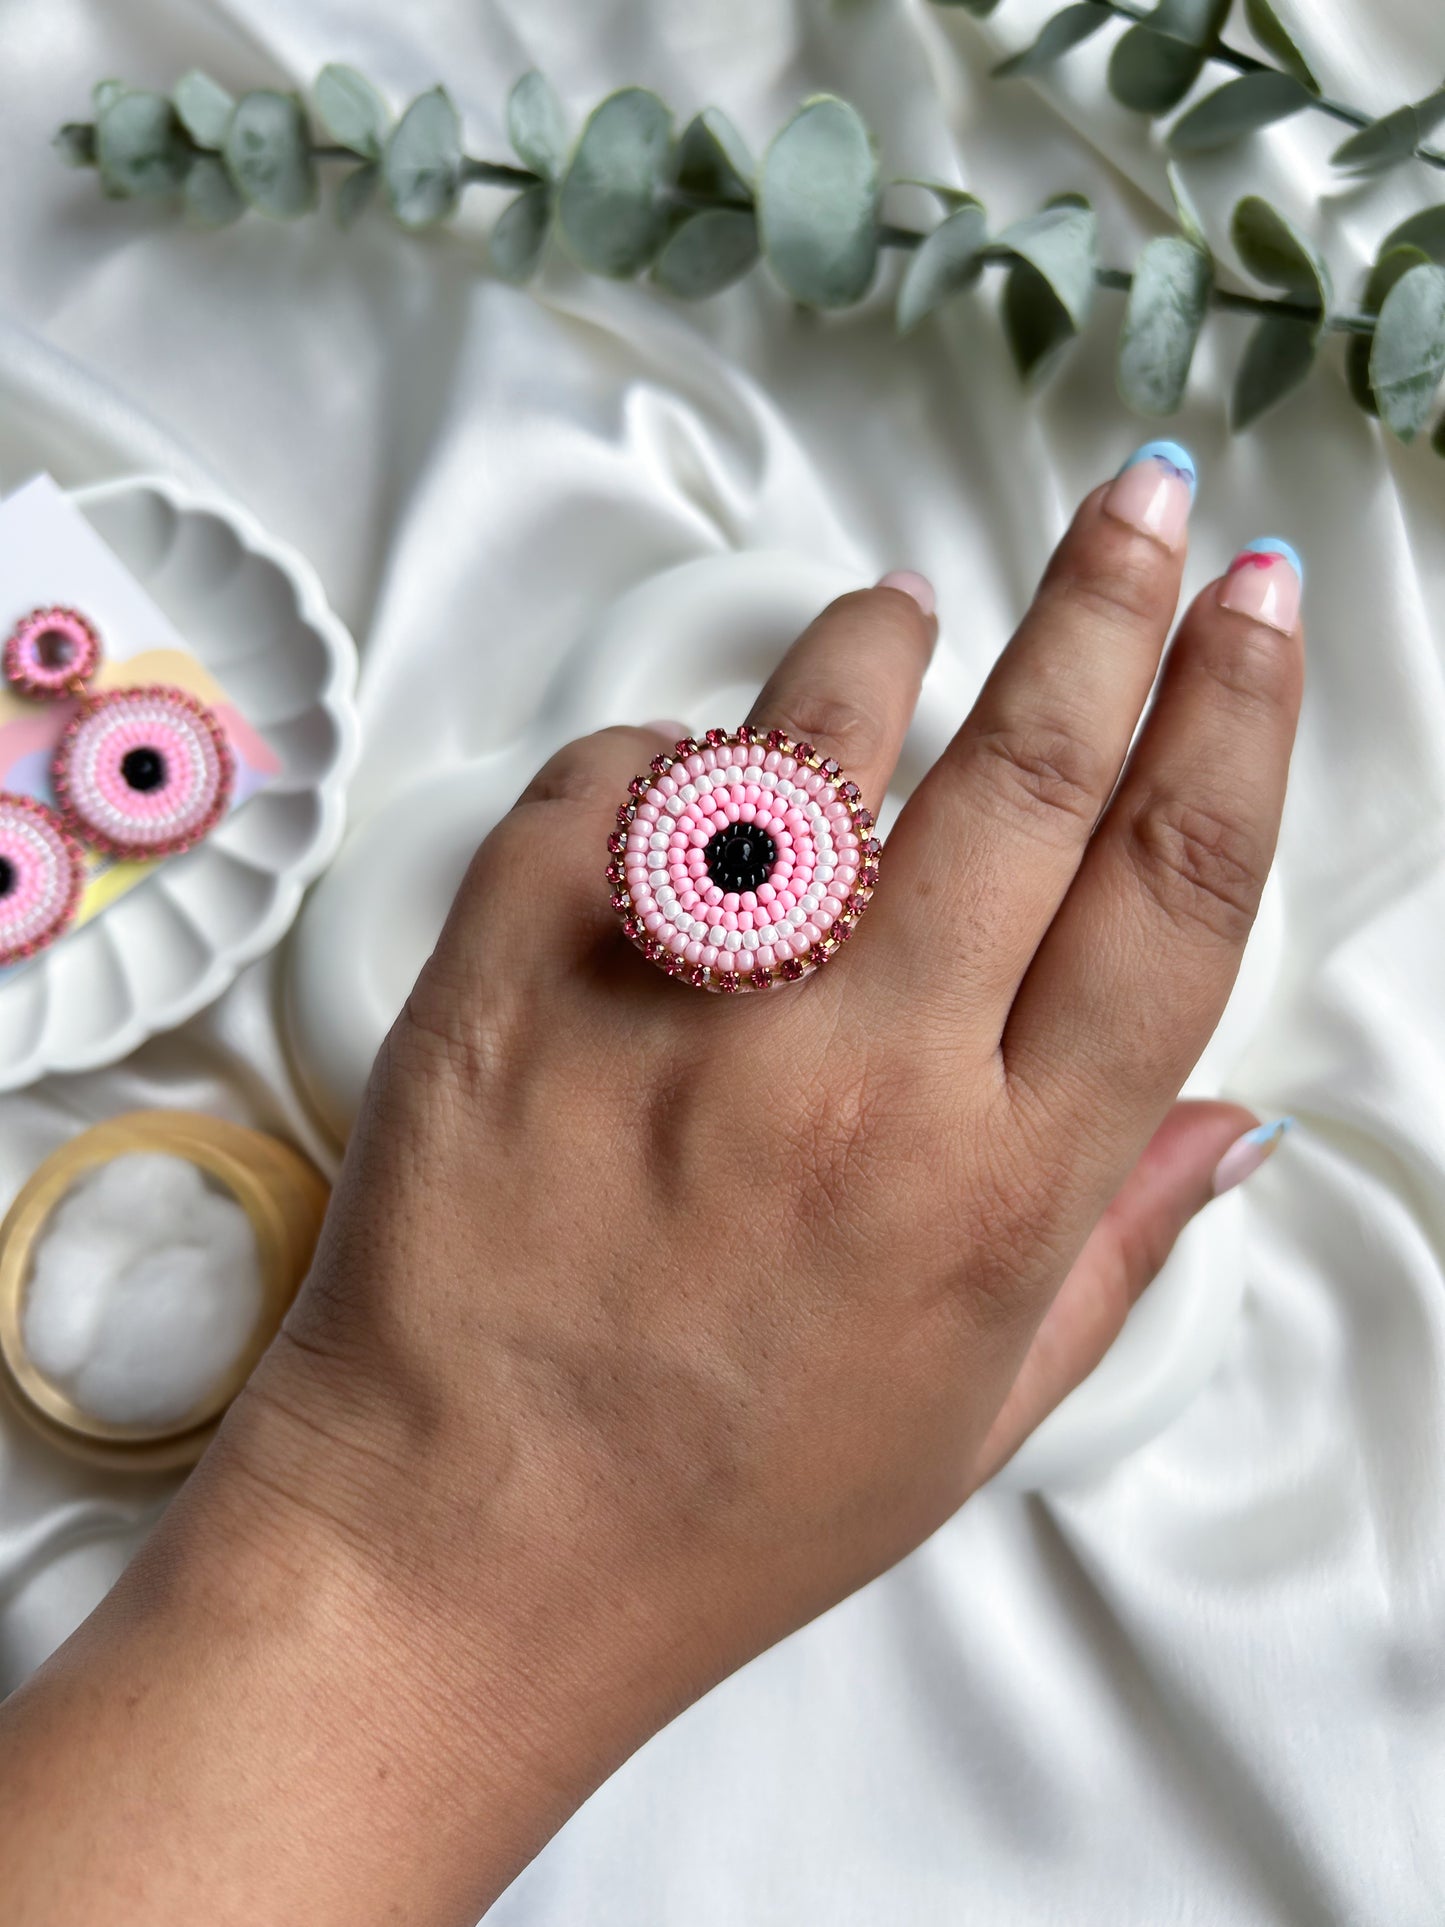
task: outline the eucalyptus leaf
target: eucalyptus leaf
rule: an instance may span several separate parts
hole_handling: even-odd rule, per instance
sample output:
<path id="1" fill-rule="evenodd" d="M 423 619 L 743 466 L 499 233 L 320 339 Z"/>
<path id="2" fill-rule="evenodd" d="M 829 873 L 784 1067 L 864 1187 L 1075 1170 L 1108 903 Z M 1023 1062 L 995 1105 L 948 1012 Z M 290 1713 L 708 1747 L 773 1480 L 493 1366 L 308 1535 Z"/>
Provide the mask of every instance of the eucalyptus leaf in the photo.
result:
<path id="1" fill-rule="evenodd" d="M 1429 256 L 1421 249 L 1409 244 L 1387 248 L 1374 263 L 1360 299 L 1360 308 L 1367 314 L 1377 317 L 1386 297 L 1397 281 L 1413 268 L 1429 261 Z M 1370 380 L 1370 367 L 1373 335 L 1350 334 L 1345 347 L 1345 365 L 1347 384 L 1354 399 L 1367 413 L 1378 414 L 1379 410 Z"/>
<path id="2" fill-rule="evenodd" d="M 525 165 L 548 181 L 554 180 L 562 170 L 566 156 L 568 138 L 565 113 L 556 91 L 541 72 L 534 69 L 523 75 L 511 89 L 507 103 L 508 134 L 514 150 Z"/>
<path id="3" fill-rule="evenodd" d="M 1433 452 L 1445 458 L 1445 417 L 1442 417 L 1437 423 L 1431 435 L 1430 444 Z"/>
<path id="4" fill-rule="evenodd" d="M 1260 321 L 1248 342 L 1236 376 L 1231 409 L 1231 426 L 1238 431 L 1245 428 L 1305 380 L 1313 363 L 1318 343 L 1318 329 L 1311 323 L 1271 314 Z"/>
<path id="5" fill-rule="evenodd" d="M 1309 106 L 1314 97 L 1294 75 L 1270 70 L 1243 74 L 1214 91 L 1183 115 L 1168 134 L 1168 146 L 1175 154 L 1213 150 L 1289 117 Z"/>
<path id="6" fill-rule="evenodd" d="M 454 213 L 460 194 L 462 159 L 460 119 L 454 104 L 444 88 L 437 86 L 418 96 L 406 110 L 386 141 L 381 161 L 384 188 L 393 211 L 404 227 L 419 228 L 440 222 Z"/>
<path id="7" fill-rule="evenodd" d="M 673 130 L 670 111 L 654 93 L 631 87 L 609 97 L 596 108 L 586 124 L 560 188 L 558 211 L 560 231 L 580 265 L 613 278 L 634 276 L 653 259 L 665 233 L 664 195 Z"/>
<path id="8" fill-rule="evenodd" d="M 391 118 L 385 102 L 368 78 L 354 68 L 338 63 L 331 63 L 323 68 L 315 84 L 314 95 L 317 112 L 334 141 L 368 160 L 379 160 Z"/>
<path id="9" fill-rule="evenodd" d="M 1319 84 L 1303 55 L 1279 19 L 1270 0 L 1244 0 L 1245 19 L 1256 40 L 1314 95 L 1320 93 Z"/>
<path id="10" fill-rule="evenodd" d="M 1004 285 L 1001 312 L 1005 333 L 1019 373 L 1027 384 L 1036 385 L 1047 375 L 1076 336 L 1072 320 L 1045 277 L 1026 260 L 1018 260 L 1010 271 Z"/>
<path id="11" fill-rule="evenodd" d="M 187 220 L 191 225 L 204 228 L 219 228 L 234 222 L 245 212 L 246 202 L 219 155 L 204 153 L 195 157 L 186 176 L 183 193 Z"/>
<path id="12" fill-rule="evenodd" d="M 1044 71 L 1065 54 L 1100 30 L 1112 16 L 1109 8 L 1095 0 L 1078 0 L 1047 21 L 1031 45 L 998 64 L 993 71 L 996 78 L 1022 77 Z"/>
<path id="13" fill-rule="evenodd" d="M 1195 347 L 1207 313 L 1212 273 L 1210 257 L 1180 235 L 1154 237 L 1144 246 L 1135 265 L 1119 343 L 1117 382 L 1122 399 L 1145 415 L 1169 415 L 1177 409 L 1182 400 Z"/>
<path id="14" fill-rule="evenodd" d="M 1320 319 L 1315 325 L 1317 333 L 1331 302 L 1331 288 L 1327 267 L 1314 248 L 1280 212 L 1259 196 L 1247 196 L 1235 206 L 1230 231 L 1236 249 L 1247 270 L 1258 279 L 1320 309 Z"/>
<path id="15" fill-rule="evenodd" d="M 519 194 L 504 208 L 489 237 L 489 256 L 493 268 L 502 279 L 515 284 L 524 283 L 535 270 L 542 256 L 551 224 L 554 195 L 550 183 L 538 183 Z"/>
<path id="16" fill-rule="evenodd" d="M 1383 421 L 1402 441 L 1411 441 L 1428 419 L 1436 389 L 1445 370 L 1445 268 L 1431 262 L 1415 265 L 1401 276 L 1384 300 L 1375 329 L 1369 369 L 1370 383 Z"/>
<path id="17" fill-rule="evenodd" d="M 1108 69 L 1108 85 L 1116 100 L 1129 109 L 1151 115 L 1164 114 L 1180 103 L 1202 70 L 1206 55 L 1194 45 L 1141 24 L 1130 28 L 1114 46 Z"/>
<path id="18" fill-rule="evenodd" d="M 1432 260 L 1445 264 L 1445 204 L 1438 204 L 1418 211 L 1401 222 L 1386 236 L 1381 246 L 1382 254 L 1399 245 L 1420 247 Z"/>
<path id="19" fill-rule="evenodd" d="M 896 313 L 898 332 L 907 333 L 944 301 L 974 285 L 984 269 L 980 254 L 988 240 L 986 216 L 981 205 L 974 203 L 962 206 L 936 226 L 913 254 L 900 285 Z"/>
<path id="20" fill-rule="evenodd" d="M 653 279 L 668 292 L 683 299 L 701 299 L 720 291 L 744 276 L 758 260 L 759 250 L 756 222 L 752 212 L 718 208 L 692 213 L 670 235 L 653 268 Z"/>
<path id="21" fill-rule="evenodd" d="M 124 83 L 117 79 L 111 78 L 96 83 L 92 90 L 92 106 L 97 117 L 128 91 Z"/>
<path id="22" fill-rule="evenodd" d="M 1230 0 L 1162 0 L 1145 22 L 1130 28 L 1116 44 L 1109 66 L 1109 86 L 1117 100 L 1134 110 L 1156 115 L 1177 106 L 1202 70 L 1208 46 L 1215 40 L 1229 11 Z"/>
<path id="23" fill-rule="evenodd" d="M 1409 159 L 1417 147 L 1445 117 L 1445 88 L 1414 104 L 1407 104 L 1381 117 L 1352 135 L 1334 151 L 1330 159 L 1336 167 L 1357 176 L 1384 171 Z"/>
<path id="24" fill-rule="evenodd" d="M 987 18 L 999 4 L 999 0 L 935 0 L 935 4 L 945 7 L 959 9 L 967 12 L 975 18 Z"/>
<path id="25" fill-rule="evenodd" d="M 96 131 L 94 124 L 85 122 L 71 122 L 62 125 L 53 138 L 52 144 L 66 166 L 77 168 L 91 166 L 96 164 Z"/>
<path id="26" fill-rule="evenodd" d="M 830 95 L 808 101 L 774 139 L 762 163 L 757 193 L 759 227 L 763 252 L 782 286 L 799 302 L 822 308 L 840 307 L 861 299 L 872 279 L 877 261 L 878 163 L 869 132 L 851 104 Z"/>
<path id="27" fill-rule="evenodd" d="M 231 117 L 225 139 L 224 156 L 233 180 L 250 204 L 273 218 L 293 218 L 311 210 L 317 201 L 317 181 L 308 127 L 301 102 L 295 95 L 263 88 L 241 97 Z"/>
<path id="28" fill-rule="evenodd" d="M 729 118 L 717 108 L 709 108 L 696 115 L 685 129 L 678 146 L 675 174 L 676 184 L 686 192 L 730 200 L 747 200 L 751 195 L 755 164 L 744 140 Z"/>
<path id="29" fill-rule="evenodd" d="M 1031 264 L 1046 280 L 1066 312 L 1075 331 L 1085 326 L 1093 304 L 1097 222 L 1092 209 L 1077 196 L 1062 196 L 1039 213 L 1010 225 L 997 238 L 997 243 Z"/>
<path id="30" fill-rule="evenodd" d="M 96 157 L 102 180 L 109 191 L 120 196 L 146 197 L 173 193 L 183 185 L 190 158 L 173 104 L 163 95 L 149 91 L 123 91 L 109 99 L 96 124 Z"/>
<path id="31" fill-rule="evenodd" d="M 200 70 L 191 70 L 177 83 L 172 92 L 172 100 L 183 126 L 198 147 L 216 152 L 223 145 L 228 124 L 235 105 L 235 99 L 228 91 Z"/>
<path id="32" fill-rule="evenodd" d="M 381 170 L 378 162 L 368 161 L 352 170 L 343 178 L 337 191 L 335 213 L 338 224 L 342 229 L 350 229 L 373 200 L 381 178 Z"/>
<path id="33" fill-rule="evenodd" d="M 1201 217 L 1179 169 L 1175 163 L 1171 161 L 1166 164 L 1166 174 L 1179 226 L 1183 236 L 1208 256 L 1211 252 L 1209 241 Z"/>

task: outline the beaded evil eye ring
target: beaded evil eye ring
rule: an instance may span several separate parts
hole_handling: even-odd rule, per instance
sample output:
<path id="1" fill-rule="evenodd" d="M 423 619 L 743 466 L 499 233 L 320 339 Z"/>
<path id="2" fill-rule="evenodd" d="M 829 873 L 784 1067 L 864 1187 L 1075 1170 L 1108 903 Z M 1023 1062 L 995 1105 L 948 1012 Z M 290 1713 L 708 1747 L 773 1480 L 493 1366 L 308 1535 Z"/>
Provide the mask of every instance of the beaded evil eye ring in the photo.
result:
<path id="1" fill-rule="evenodd" d="M 99 636 L 90 621 L 73 608 L 54 606 L 35 609 L 17 623 L 4 644 L 3 667 L 5 678 L 25 695 L 41 699 L 57 699 L 77 694 L 96 669 L 100 659 Z"/>
<path id="2" fill-rule="evenodd" d="M 0 967 L 29 957 L 54 940 L 73 920 L 84 884 L 83 853 L 53 810 L 29 796 L 0 793 Z"/>
<path id="3" fill-rule="evenodd" d="M 234 757 L 219 721 L 210 709 L 179 688 L 158 685 L 109 691 L 87 699 L 67 727 L 56 750 L 51 774 L 67 828 L 97 849 L 122 859 L 150 859 L 186 850 L 210 832 L 225 814 L 234 780 Z"/>
<path id="4" fill-rule="evenodd" d="M 835 761 L 775 730 L 744 727 L 736 731 L 708 730 L 702 742 L 686 737 L 632 781 L 608 843 L 606 878 L 626 935 L 651 963 L 695 987 L 726 993 L 765 990 L 796 981 L 835 957 L 865 908 L 877 881 L 881 845 L 873 834 L 874 818 Z"/>

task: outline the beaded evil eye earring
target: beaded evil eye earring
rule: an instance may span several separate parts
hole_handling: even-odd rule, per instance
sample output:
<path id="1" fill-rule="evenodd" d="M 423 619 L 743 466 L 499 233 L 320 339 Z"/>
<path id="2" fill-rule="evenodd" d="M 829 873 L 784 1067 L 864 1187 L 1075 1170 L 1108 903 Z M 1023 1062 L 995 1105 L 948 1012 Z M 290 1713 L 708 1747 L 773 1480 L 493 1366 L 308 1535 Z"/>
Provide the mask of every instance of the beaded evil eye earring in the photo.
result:
<path id="1" fill-rule="evenodd" d="M 3 674 L 19 693 L 40 700 L 80 699 L 53 755 L 50 773 L 59 811 L 29 796 L 0 791 L 0 967 L 24 959 L 51 943 L 72 923 L 85 885 L 83 843 L 117 859 L 153 859 L 186 850 L 210 832 L 226 812 L 235 780 L 235 760 L 222 727 L 212 710 L 180 688 L 158 685 L 85 693 L 102 657 L 95 625 L 74 609 L 56 606 L 34 610 L 17 623 L 3 646 Z"/>
<path id="2" fill-rule="evenodd" d="M 84 693 L 101 657 L 95 627 L 75 610 L 54 607 L 34 610 L 18 624 L 5 645 L 4 672 L 18 690 L 37 699 L 81 698 L 79 708 L 64 730 L 53 757 L 50 774 L 66 830 L 106 855 L 123 859 L 152 859 L 185 851 L 210 832 L 225 814 L 235 780 L 234 756 L 218 719 L 208 707 L 178 687 L 158 685 Z"/>
<path id="3" fill-rule="evenodd" d="M 56 812 L 32 797 L 0 792 L 0 967 L 19 962 L 53 942 L 73 921 L 84 884 L 83 852 Z"/>

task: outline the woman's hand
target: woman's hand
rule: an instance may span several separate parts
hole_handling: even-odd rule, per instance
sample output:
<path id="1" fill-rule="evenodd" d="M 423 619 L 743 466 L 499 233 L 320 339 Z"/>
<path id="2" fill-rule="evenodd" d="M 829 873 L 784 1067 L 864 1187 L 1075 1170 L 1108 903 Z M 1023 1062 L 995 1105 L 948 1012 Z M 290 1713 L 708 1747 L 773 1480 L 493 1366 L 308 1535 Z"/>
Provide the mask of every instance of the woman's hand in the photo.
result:
<path id="1" fill-rule="evenodd" d="M 898 818 L 874 900 L 843 957 L 802 984 L 755 997 L 706 996 L 649 968 L 622 939 L 601 878 L 607 836 L 629 779 L 670 741 L 655 729 L 611 729 L 559 752 L 479 850 L 438 946 L 381 1053 L 308 1287 L 130 1590 L 153 1601 L 193 1556 L 217 1622 L 240 1651 L 260 1606 L 228 1613 L 227 1544 L 242 1601 L 315 1595 L 351 1652 L 331 1697 L 303 1690 L 308 1722 L 281 1719 L 275 1757 L 291 1763 L 307 1729 L 367 1762 L 343 1770 L 422 1786 L 430 1838 L 407 1857 L 384 1827 L 334 1853 L 309 1818 L 271 1831 L 267 1866 L 290 1906 L 322 1862 L 338 1900 L 307 1894 L 307 1920 L 390 1918 L 357 1902 L 404 1895 L 407 1920 L 469 1919 L 609 1769 L 714 1681 L 889 1566 L 943 1522 L 1098 1358 L 1252 1117 L 1230 1105 L 1170 1106 L 1224 1007 L 1272 856 L 1303 677 L 1297 579 L 1287 559 L 1249 562 L 1205 589 L 1180 623 L 1147 719 L 1129 751 L 1176 611 L 1189 481 L 1151 456 L 1087 499 L 961 731 Z M 913 578 L 843 598 L 818 617 L 760 694 L 750 720 L 812 741 L 878 800 L 889 782 L 935 638 L 926 585 Z M 305 1679 L 307 1639 L 297 1632 L 291 1667 Z M 378 1706 L 393 1654 L 396 1708 Z"/>

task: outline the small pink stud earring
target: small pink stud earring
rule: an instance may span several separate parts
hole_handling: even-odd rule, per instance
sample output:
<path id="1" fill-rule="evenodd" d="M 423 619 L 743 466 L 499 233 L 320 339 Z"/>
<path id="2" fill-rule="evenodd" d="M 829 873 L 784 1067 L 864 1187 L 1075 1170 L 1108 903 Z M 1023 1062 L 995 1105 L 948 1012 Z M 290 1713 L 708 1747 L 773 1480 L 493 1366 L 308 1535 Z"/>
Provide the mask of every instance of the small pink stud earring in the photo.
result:
<path id="1" fill-rule="evenodd" d="M 15 625 L 4 645 L 3 664 L 5 677 L 23 694 L 42 700 L 55 700 L 78 694 L 97 669 L 101 654 L 99 638 L 94 626 L 79 612 L 68 607 L 54 606 L 35 609 Z"/>

